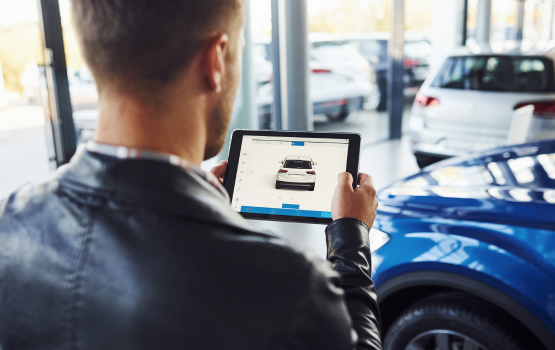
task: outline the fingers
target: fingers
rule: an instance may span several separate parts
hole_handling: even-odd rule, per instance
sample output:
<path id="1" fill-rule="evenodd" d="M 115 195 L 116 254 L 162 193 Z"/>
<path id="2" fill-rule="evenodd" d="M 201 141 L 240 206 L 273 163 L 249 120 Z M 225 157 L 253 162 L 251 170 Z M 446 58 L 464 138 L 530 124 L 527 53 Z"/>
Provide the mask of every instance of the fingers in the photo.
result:
<path id="1" fill-rule="evenodd" d="M 338 185 L 337 187 L 342 189 L 343 190 L 350 189 L 351 193 L 353 191 L 352 187 L 353 179 L 351 174 L 347 172 L 343 172 L 338 175 Z"/>
<path id="2" fill-rule="evenodd" d="M 376 195 L 376 192 L 374 184 L 373 179 L 370 175 L 363 173 L 359 173 L 359 186 L 356 190 L 361 190 L 367 192 L 369 195 L 374 196 Z"/>
<path id="3" fill-rule="evenodd" d="M 370 185 L 373 187 L 374 187 L 373 178 L 369 175 L 365 173 L 359 173 L 359 181 L 358 181 L 360 186 L 369 184 Z"/>
<path id="4" fill-rule="evenodd" d="M 224 177 L 227 167 L 227 162 L 228 161 L 222 160 L 219 165 L 216 166 L 211 169 L 210 172 L 218 178 L 221 179 Z"/>

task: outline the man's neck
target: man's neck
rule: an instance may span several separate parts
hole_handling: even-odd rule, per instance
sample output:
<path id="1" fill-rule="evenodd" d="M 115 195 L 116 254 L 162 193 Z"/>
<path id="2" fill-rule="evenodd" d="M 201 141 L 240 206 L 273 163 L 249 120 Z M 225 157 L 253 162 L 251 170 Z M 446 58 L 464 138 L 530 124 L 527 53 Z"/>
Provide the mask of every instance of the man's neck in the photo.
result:
<path id="1" fill-rule="evenodd" d="M 207 135 L 205 121 L 201 114 L 205 113 L 201 105 L 193 106 L 191 102 L 185 98 L 165 103 L 163 108 L 150 106 L 139 102 L 133 98 L 111 94 L 111 98 L 104 98 L 101 94 L 100 113 L 97 127 L 93 139 L 97 142 L 139 149 L 143 149 L 167 153 L 176 155 L 198 166 L 203 162 Z M 183 117 L 186 112 L 188 118 Z"/>

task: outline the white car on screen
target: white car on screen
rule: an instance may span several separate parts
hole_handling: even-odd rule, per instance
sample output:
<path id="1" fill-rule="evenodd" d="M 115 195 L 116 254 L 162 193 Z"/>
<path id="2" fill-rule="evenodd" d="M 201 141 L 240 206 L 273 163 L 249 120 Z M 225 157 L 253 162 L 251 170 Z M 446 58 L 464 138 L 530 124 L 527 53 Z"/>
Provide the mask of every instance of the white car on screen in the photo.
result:
<path id="1" fill-rule="evenodd" d="M 442 159 L 475 151 L 506 145 L 516 109 L 529 105 L 534 106 L 534 115 L 527 139 L 532 140 L 555 138 L 555 78 L 553 54 L 548 52 L 543 54 L 501 54 L 491 53 L 459 55 L 448 57 L 438 73 L 429 76 L 418 93 L 413 106 L 410 119 L 410 137 L 412 150 L 420 168 Z"/>
<path id="2" fill-rule="evenodd" d="M 291 155 L 293 156 L 288 156 L 283 160 L 279 162 L 281 166 L 277 174 L 275 189 L 282 189 L 282 187 L 292 187 L 304 189 L 307 189 L 314 192 L 316 179 L 315 167 L 317 163 L 313 161 L 311 157 L 305 156 L 299 156 Z"/>

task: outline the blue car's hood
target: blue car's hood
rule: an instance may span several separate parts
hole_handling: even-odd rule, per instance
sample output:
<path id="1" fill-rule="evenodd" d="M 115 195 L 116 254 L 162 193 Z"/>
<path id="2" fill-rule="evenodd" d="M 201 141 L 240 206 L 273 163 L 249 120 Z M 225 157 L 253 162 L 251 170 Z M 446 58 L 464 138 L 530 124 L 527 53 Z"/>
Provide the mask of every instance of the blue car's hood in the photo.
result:
<path id="1" fill-rule="evenodd" d="M 379 214 L 418 217 L 437 217 L 499 223 L 552 230 L 555 231 L 555 140 L 501 148 L 464 157 L 453 158 L 424 169 L 419 173 L 395 183 L 381 191 L 378 196 L 380 203 Z"/>
<path id="2" fill-rule="evenodd" d="M 431 188 L 415 190 L 392 188 L 380 192 L 379 198 L 380 206 L 378 210 L 379 214 L 391 214 L 415 217 L 437 217 L 497 223 L 546 229 L 555 231 L 555 205 L 542 202 L 519 202 L 487 197 L 488 189 L 472 190 L 465 190 L 458 188 L 431 187 Z M 540 191 L 534 191 L 523 195 L 537 197 L 545 195 Z M 466 197 L 458 198 L 451 197 L 458 193 Z M 500 191 L 510 191 L 513 189 L 504 189 Z"/>

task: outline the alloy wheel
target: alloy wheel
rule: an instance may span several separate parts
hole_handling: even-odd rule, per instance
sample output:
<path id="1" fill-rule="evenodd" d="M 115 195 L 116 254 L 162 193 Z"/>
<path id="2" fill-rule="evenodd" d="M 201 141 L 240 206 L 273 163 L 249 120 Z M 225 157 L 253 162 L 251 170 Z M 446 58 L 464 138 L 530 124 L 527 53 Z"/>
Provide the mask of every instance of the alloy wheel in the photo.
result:
<path id="1" fill-rule="evenodd" d="M 475 340 L 461 333 L 445 330 L 437 329 L 439 330 L 433 330 L 421 333 L 416 336 L 409 342 L 405 348 L 405 350 L 488 350 L 488 349 Z"/>

